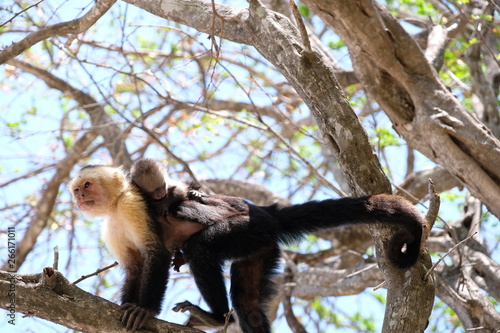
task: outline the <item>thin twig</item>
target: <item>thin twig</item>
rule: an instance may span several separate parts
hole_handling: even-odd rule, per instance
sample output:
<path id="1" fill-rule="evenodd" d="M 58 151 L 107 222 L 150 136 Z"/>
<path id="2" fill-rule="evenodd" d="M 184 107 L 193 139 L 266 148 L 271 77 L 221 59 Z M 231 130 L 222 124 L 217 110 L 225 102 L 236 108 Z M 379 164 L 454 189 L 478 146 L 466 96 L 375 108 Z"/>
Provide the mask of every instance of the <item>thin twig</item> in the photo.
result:
<path id="1" fill-rule="evenodd" d="M 223 17 L 217 13 L 214 0 L 212 0 L 212 9 L 213 13 L 212 20 L 212 24 L 211 28 L 210 35 L 212 46 L 212 52 L 213 54 L 213 49 L 215 49 L 216 59 L 216 64 L 218 61 L 220 48 L 215 39 L 216 18 L 219 18 L 221 22 L 220 45 L 222 42 L 222 38 L 224 27 L 224 17 Z M 215 68 L 215 63 L 214 66 Z"/>
<path id="2" fill-rule="evenodd" d="M 0 51 L 0 65 L 20 54 L 33 45 L 45 39 L 56 36 L 64 36 L 72 33 L 73 35 L 81 33 L 88 29 L 112 7 L 116 0 L 102 0 L 96 2 L 94 6 L 85 14 L 81 17 L 71 21 L 63 22 L 42 28 L 25 36 L 22 40 L 11 44 Z"/>
<path id="3" fill-rule="evenodd" d="M 373 264 L 369 264 L 365 267 L 359 270 L 357 270 L 347 275 L 346 278 L 349 278 L 362 273 L 368 270 L 378 266 L 378 264 L 374 263 Z"/>
<path id="4" fill-rule="evenodd" d="M 222 330 L 222 333 L 226 333 L 227 331 L 228 325 L 229 327 L 231 317 L 234 310 L 232 307 L 228 312 L 224 314 L 225 320 L 224 326 Z"/>
<path id="5" fill-rule="evenodd" d="M 59 256 L 59 250 L 57 244 L 54 248 L 54 256 L 53 269 L 58 270 Z"/>
<path id="6" fill-rule="evenodd" d="M 464 239 L 451 248 L 448 252 L 444 255 L 435 263 L 433 265 L 429 270 L 424 277 L 424 280 L 427 280 L 429 276 L 437 266 L 440 262 L 441 262 L 450 254 L 462 244 L 466 242 L 478 233 L 476 232 L 474 232 L 474 233 Z"/>
<path id="7" fill-rule="evenodd" d="M 311 53 L 311 47 L 310 42 L 307 31 L 299 11 L 294 1 L 295 0 L 289 0 L 290 6 L 294 15 L 299 31 L 301 35 L 305 50 L 307 53 Z"/>
<path id="8" fill-rule="evenodd" d="M 383 287 L 388 283 L 384 280 L 383 282 L 378 285 L 374 287 L 373 291 L 375 291 Z"/>
<path id="9" fill-rule="evenodd" d="M 429 184 L 428 184 L 430 200 L 429 203 L 429 207 L 425 219 L 428 223 L 422 227 L 424 227 L 423 234 L 421 242 L 421 251 L 430 235 L 430 233 L 433 227 L 438 215 L 440 206 L 440 199 L 439 195 L 435 192 L 435 185 L 433 181 L 429 177 Z"/>
<path id="10" fill-rule="evenodd" d="M 85 275 L 78 279 L 71 283 L 74 285 L 90 277 L 98 274 L 113 267 L 118 265 L 118 262 L 115 261 L 114 263 L 101 269 L 96 270 L 95 272 L 87 275 Z"/>
<path id="11" fill-rule="evenodd" d="M 0 23 L 0 27 L 2 27 L 9 23 L 13 20 L 18 16 L 32 8 L 38 6 L 43 0 L 41 0 L 36 3 L 24 9 L 17 13 L 12 17 L 8 20 L 1 24 Z"/>
<path id="12" fill-rule="evenodd" d="M 296 264 L 288 255 L 284 254 L 283 257 L 286 261 L 287 265 L 284 271 L 284 290 L 283 301 L 284 313 L 286 321 L 292 332 L 297 333 L 307 333 L 305 329 L 302 324 L 298 320 L 293 311 L 291 299 L 292 289 L 296 286 L 296 282 L 294 282 L 294 277 L 298 272 Z"/>
<path id="13" fill-rule="evenodd" d="M 306 159 L 281 135 L 264 121 L 259 113 L 257 119 L 268 128 L 266 129 L 271 132 L 275 136 L 299 159 L 305 164 L 310 171 L 330 188 L 340 196 L 345 197 L 348 195 L 338 188 L 332 183 L 323 175 Z"/>

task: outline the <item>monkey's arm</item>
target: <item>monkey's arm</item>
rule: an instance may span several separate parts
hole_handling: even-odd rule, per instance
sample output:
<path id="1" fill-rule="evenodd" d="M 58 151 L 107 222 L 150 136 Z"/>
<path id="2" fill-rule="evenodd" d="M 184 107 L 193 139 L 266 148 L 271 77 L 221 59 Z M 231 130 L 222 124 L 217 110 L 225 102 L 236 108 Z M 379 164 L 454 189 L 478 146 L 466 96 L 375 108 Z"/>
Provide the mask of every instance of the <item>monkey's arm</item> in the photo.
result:
<path id="1" fill-rule="evenodd" d="M 138 254 L 142 257 L 143 265 L 140 265 L 133 260 L 140 260 L 140 258 L 135 257 L 130 263 L 126 264 L 126 279 L 122 291 L 122 306 L 125 310 L 121 319 L 123 325 L 128 330 L 136 330 L 142 327 L 148 319 L 153 317 L 159 314 L 166 289 L 169 276 L 169 271 L 172 255 L 161 243 L 146 245 Z"/>

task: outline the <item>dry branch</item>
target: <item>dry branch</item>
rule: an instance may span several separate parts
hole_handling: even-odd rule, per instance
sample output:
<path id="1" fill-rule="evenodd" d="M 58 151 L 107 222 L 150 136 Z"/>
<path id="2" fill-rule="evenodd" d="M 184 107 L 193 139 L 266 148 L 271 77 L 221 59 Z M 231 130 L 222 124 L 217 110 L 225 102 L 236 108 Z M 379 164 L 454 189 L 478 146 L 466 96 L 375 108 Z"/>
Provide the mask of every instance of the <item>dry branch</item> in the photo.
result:
<path id="1" fill-rule="evenodd" d="M 34 316 L 60 324 L 72 329 L 89 333 L 112 332 L 124 332 L 119 319 L 122 313 L 120 306 L 83 290 L 72 284 L 59 272 L 48 266 L 39 274 L 23 275 L 0 271 L 0 307 L 9 310 L 8 305 L 14 304 L 14 312 L 23 313 L 30 316 Z M 155 319 L 151 319 L 147 324 L 145 328 L 150 332 L 195 333 L 202 331 Z M 9 296 L 9 290 L 14 290 L 14 296 Z"/>
<path id="2" fill-rule="evenodd" d="M 0 65 L 15 57 L 33 45 L 48 38 L 55 36 L 64 36 L 70 34 L 78 34 L 86 31 L 101 17 L 109 10 L 116 1 L 117 0 L 101 0 L 95 2 L 95 6 L 90 9 L 88 13 L 77 19 L 70 21 L 60 23 L 40 29 L 30 34 L 18 42 L 16 42 L 0 51 Z"/>

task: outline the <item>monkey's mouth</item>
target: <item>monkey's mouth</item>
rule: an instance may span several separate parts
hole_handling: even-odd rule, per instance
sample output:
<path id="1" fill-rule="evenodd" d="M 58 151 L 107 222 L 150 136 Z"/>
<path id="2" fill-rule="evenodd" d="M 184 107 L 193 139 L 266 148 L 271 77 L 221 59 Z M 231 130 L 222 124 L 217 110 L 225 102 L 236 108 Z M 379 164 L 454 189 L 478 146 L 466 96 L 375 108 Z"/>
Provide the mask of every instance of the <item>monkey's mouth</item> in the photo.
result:
<path id="1" fill-rule="evenodd" d="M 90 209 L 95 205 L 95 201 L 93 200 L 87 200 L 89 201 L 84 201 L 80 202 L 78 208 L 83 211 L 89 210 Z"/>

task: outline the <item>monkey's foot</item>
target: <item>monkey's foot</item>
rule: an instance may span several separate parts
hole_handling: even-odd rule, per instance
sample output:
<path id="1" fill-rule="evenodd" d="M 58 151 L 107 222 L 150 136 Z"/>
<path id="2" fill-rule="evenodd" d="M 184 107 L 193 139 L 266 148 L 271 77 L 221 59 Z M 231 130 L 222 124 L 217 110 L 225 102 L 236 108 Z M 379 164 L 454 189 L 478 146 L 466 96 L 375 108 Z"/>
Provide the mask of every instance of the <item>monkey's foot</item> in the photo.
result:
<path id="1" fill-rule="evenodd" d="M 186 326 L 193 327 L 201 329 L 216 329 L 224 326 L 225 324 L 224 318 L 218 319 L 215 318 L 214 314 L 208 312 L 195 305 L 188 301 L 184 301 L 176 304 L 173 309 L 173 311 L 178 312 L 183 312 L 190 311 L 190 316 L 188 320 L 185 324 Z"/>
<path id="2" fill-rule="evenodd" d="M 128 303 L 124 303 L 121 308 L 125 310 L 121 318 L 122 326 L 126 328 L 127 332 L 130 330 L 135 331 L 141 328 L 146 322 L 149 318 L 153 318 L 157 314 L 152 311 L 142 308 L 134 304 Z"/>

